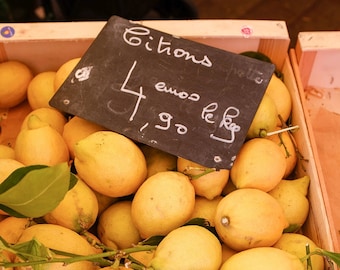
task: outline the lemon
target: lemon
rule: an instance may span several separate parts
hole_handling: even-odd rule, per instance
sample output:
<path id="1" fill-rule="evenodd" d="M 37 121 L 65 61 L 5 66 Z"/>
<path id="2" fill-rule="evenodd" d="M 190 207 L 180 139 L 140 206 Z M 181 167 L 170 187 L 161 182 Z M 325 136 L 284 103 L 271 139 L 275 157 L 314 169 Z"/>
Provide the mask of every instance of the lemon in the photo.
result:
<path id="1" fill-rule="evenodd" d="M 77 116 L 73 116 L 64 126 L 64 127 L 62 135 L 69 149 L 70 155 L 71 158 L 74 159 L 74 145 L 80 140 L 85 138 L 89 135 L 97 131 L 102 131 L 107 129 L 97 124 L 84 119 Z"/>
<path id="2" fill-rule="evenodd" d="M 97 218 L 98 214 L 98 203 L 97 198 L 93 191 L 85 184 L 83 180 L 78 177 L 77 182 L 75 186 L 66 193 L 62 201 L 58 205 L 58 206 L 44 216 L 44 220 L 48 223 L 53 224 L 57 224 L 73 230 L 79 233 L 90 229 L 94 224 Z"/>
<path id="3" fill-rule="evenodd" d="M 282 126 L 282 122 L 284 122 L 285 123 L 288 119 L 291 113 L 292 107 L 292 99 L 289 91 L 287 87 L 283 81 L 274 74 L 273 74 L 270 80 L 265 93 L 269 95 L 272 99 L 274 102 L 277 109 L 277 112 L 280 117 L 281 118 L 277 117 L 277 124 L 278 126 Z"/>
<path id="4" fill-rule="evenodd" d="M 223 263 L 233 255 L 237 253 L 238 252 L 234 250 L 224 243 L 222 243 L 222 263 Z"/>
<path id="5" fill-rule="evenodd" d="M 0 108 L 10 108 L 15 106 L 19 104 L 25 100 L 27 95 L 27 88 L 29 84 L 33 77 L 32 71 L 30 69 L 27 65 L 19 61 L 10 60 L 0 63 Z"/>
<path id="6" fill-rule="evenodd" d="M 175 171 L 177 167 L 177 157 L 171 154 L 150 146 L 146 145 L 145 145 L 140 146 L 140 147 L 145 156 L 147 164 L 147 168 L 148 172 L 147 177 L 149 177 L 153 175 L 158 172 L 165 171 Z"/>
<path id="7" fill-rule="evenodd" d="M 0 159 L 5 159 L 3 158 L 10 159 L 14 159 L 15 157 L 15 152 L 13 148 L 7 145 L 0 144 Z"/>
<path id="8" fill-rule="evenodd" d="M 28 218 L 19 218 L 11 216 L 9 216 L 0 222 L 0 237 L 4 239 L 7 242 L 11 244 L 16 244 L 19 239 L 21 235 L 26 228 L 30 226 L 31 222 L 32 221 Z"/>
<path id="9" fill-rule="evenodd" d="M 21 236 L 23 232 L 26 228 L 30 226 L 32 221 L 28 218 L 19 218 L 11 216 L 7 216 L 4 220 L 0 221 L 0 237 L 10 244 L 16 244 Z M 14 258 L 14 254 L 8 252 L 8 256 L 12 261 Z M 0 259 L 1 257 L 1 251 L 0 253 Z M 2 269 L 1 266 L 0 269 Z"/>
<path id="10" fill-rule="evenodd" d="M 14 147 L 16 159 L 27 166 L 27 165 L 40 164 L 50 166 L 52 166 L 62 162 L 69 162 L 69 154 L 67 146 L 63 139 L 61 134 L 53 128 L 47 123 L 42 121 L 39 117 L 33 114 L 29 118 L 27 124 L 28 128 L 20 131 L 17 137 L 15 147 Z"/>
<path id="11" fill-rule="evenodd" d="M 219 270 L 274 270 L 304 270 L 303 264 L 301 262 L 298 257 L 287 252 L 273 247 L 258 247 L 239 252 L 235 254 L 225 261 Z"/>
<path id="12" fill-rule="evenodd" d="M 238 251 L 256 247 L 267 246 L 273 245 L 281 236 L 288 224 L 281 206 L 274 198 L 267 193 L 261 190 L 248 188 L 249 189 L 239 189 L 232 192 L 225 196 L 219 203 L 216 210 L 215 221 L 215 228 L 222 241 L 231 248 Z"/>
<path id="13" fill-rule="evenodd" d="M 189 176 L 191 180 L 192 185 L 194 186 L 196 195 L 202 196 L 207 198 L 211 200 L 217 196 L 221 195 L 223 189 L 227 183 L 229 178 L 229 170 L 223 169 L 217 171 L 211 168 L 208 168 L 199 164 L 183 158 L 178 156 L 177 163 L 177 170 Z"/>
<path id="14" fill-rule="evenodd" d="M 77 142 L 74 149 L 75 153 L 74 164 L 78 174 L 91 188 L 100 193 L 110 197 L 121 197 L 134 194 L 145 179 L 147 174 L 147 170 L 145 158 L 139 147 L 130 139 L 122 135 L 112 131 L 98 131 L 91 134 L 85 138 Z"/>
<path id="15" fill-rule="evenodd" d="M 232 181 L 228 181 L 224 188 L 223 188 L 221 196 L 222 195 L 224 196 L 237 189 L 233 182 Z"/>
<path id="16" fill-rule="evenodd" d="M 21 125 L 21 129 L 27 128 L 27 123 L 30 116 L 34 114 L 34 115 L 38 116 L 40 120 L 47 123 L 61 134 L 63 133 L 64 127 L 64 126 L 67 122 L 67 120 L 65 116 L 59 111 L 53 108 L 49 108 L 45 107 L 43 108 L 39 108 L 32 111 L 25 117 Z"/>
<path id="17" fill-rule="evenodd" d="M 272 190 L 267 192 L 272 196 L 279 202 L 283 209 L 287 220 L 289 224 L 289 227 L 285 229 L 285 232 L 295 232 L 299 230 L 305 222 L 307 218 L 309 211 L 309 201 L 306 196 L 307 194 L 310 180 L 308 176 L 305 176 L 300 178 L 292 180 L 281 180 L 279 184 Z"/>
<path id="18" fill-rule="evenodd" d="M 104 195 L 92 189 L 97 198 L 99 211 L 98 209 L 98 215 L 101 215 L 102 212 L 119 199 L 120 198 L 111 197 Z"/>
<path id="19" fill-rule="evenodd" d="M 211 200 L 208 199 L 204 197 L 198 196 L 196 196 L 194 209 L 190 219 L 197 218 L 203 218 L 208 221 L 211 226 L 215 226 L 215 220 L 216 209 L 218 204 L 223 197 L 222 196 L 218 196 Z"/>
<path id="20" fill-rule="evenodd" d="M 274 188 L 281 180 L 286 170 L 286 160 L 279 146 L 274 142 L 264 138 L 254 138 L 244 143 L 237 156 L 233 166 L 230 171 L 230 177 L 236 188 L 256 188 L 267 192 Z"/>
<path id="21" fill-rule="evenodd" d="M 51 224 L 36 224 L 24 230 L 22 234 L 17 243 L 21 243 L 32 240 L 34 238 L 48 248 L 70 253 L 81 255 L 86 255 L 95 254 L 93 247 L 84 238 L 74 231 L 59 225 Z M 68 270 L 80 270 L 78 269 L 87 270 L 94 270 L 98 268 L 94 263 L 86 261 L 77 262 L 65 265 L 62 263 L 49 263 L 43 265 L 42 269 L 51 270 L 63 269 Z M 20 268 L 19 266 L 18 270 L 31 269 L 26 267 Z M 61 257 L 61 255 L 56 255 L 56 257 Z"/>
<path id="22" fill-rule="evenodd" d="M 283 178 L 286 178 L 292 174 L 296 166 L 298 158 L 297 154 L 297 150 L 296 143 L 294 137 L 288 132 L 290 131 L 285 131 L 277 134 L 275 134 L 265 137 L 268 139 L 274 142 L 278 145 L 279 145 L 285 157 L 286 163 L 286 169 Z M 279 129 L 278 127 L 277 130 Z"/>
<path id="23" fill-rule="evenodd" d="M 5 110 L 0 109 L 0 124 L 1 128 L 0 137 L 0 143 L 3 144 L 13 147 L 14 147 L 16 138 L 20 130 L 20 127 L 23 120 L 26 116 L 28 114 L 32 111 L 27 101 L 25 101 L 12 108 L 8 109 L 3 109 Z"/>
<path id="24" fill-rule="evenodd" d="M 29 104 L 33 110 L 40 108 L 43 108 L 50 107 L 49 102 L 55 93 L 54 85 L 54 81 L 56 72 L 54 71 L 44 71 L 34 76 L 34 77 L 30 82 L 27 89 L 27 99 Z"/>
<path id="25" fill-rule="evenodd" d="M 138 189 L 132 201 L 131 213 L 133 221 L 143 239 L 156 235 L 165 235 L 171 231 L 187 222 L 191 216 L 194 208 L 195 200 L 195 193 L 188 177 L 181 173 L 169 171 L 167 172 L 160 172 L 146 179 L 146 180 Z"/>
<path id="26" fill-rule="evenodd" d="M 130 253 L 130 255 L 131 257 L 147 267 L 148 266 L 149 266 L 151 261 L 154 256 L 155 250 L 152 250 L 148 251 L 140 251 L 132 253 Z"/>
<path id="27" fill-rule="evenodd" d="M 126 201 L 119 201 L 114 203 L 105 210 L 100 216 L 98 221 L 97 230 L 98 235 L 101 241 L 107 246 L 112 247 L 110 243 L 113 242 L 119 249 L 123 249 L 131 247 L 135 244 L 142 240 L 137 229 L 132 221 L 131 214 L 131 201 L 124 200 Z"/>
<path id="28" fill-rule="evenodd" d="M 274 247 L 284 250 L 294 255 L 295 255 L 301 259 L 306 256 L 306 246 L 308 243 L 311 252 L 315 251 L 318 247 L 315 242 L 305 235 L 297 233 L 284 233 L 278 241 L 274 245 Z M 314 270 L 323 270 L 325 269 L 323 257 L 318 255 L 313 255 L 309 258 L 311 258 L 312 268 Z M 304 269 L 307 270 L 307 261 L 305 260 L 303 261 Z"/>
<path id="29" fill-rule="evenodd" d="M 56 72 L 54 82 L 54 90 L 57 91 L 67 78 L 70 74 L 71 72 L 76 66 L 79 62 L 81 58 L 79 57 L 75 58 L 73 58 L 64 63 L 60 66 Z"/>
<path id="30" fill-rule="evenodd" d="M 211 270 L 218 270 L 222 261 L 222 247 L 217 237 L 208 230 L 206 228 L 195 225 L 188 225 L 173 230 L 162 240 L 156 249 L 153 259 L 151 261 L 150 266 L 155 270 L 176 270 L 180 269 Z"/>
<path id="31" fill-rule="evenodd" d="M 265 137 L 267 132 L 269 132 L 274 131 L 277 125 L 277 120 L 278 114 L 276 106 L 273 100 L 269 95 L 265 93 L 258 107 L 250 126 L 247 132 L 247 138 L 249 139 L 259 137 Z"/>

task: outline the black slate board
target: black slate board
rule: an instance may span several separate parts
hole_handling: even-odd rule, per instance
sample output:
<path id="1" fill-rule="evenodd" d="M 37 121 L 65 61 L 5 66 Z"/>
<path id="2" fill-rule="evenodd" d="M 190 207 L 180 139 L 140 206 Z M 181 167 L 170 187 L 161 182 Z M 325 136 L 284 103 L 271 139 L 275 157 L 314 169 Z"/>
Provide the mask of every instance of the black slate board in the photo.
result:
<path id="1" fill-rule="evenodd" d="M 240 148 L 244 142 L 249 127 L 275 68 L 272 64 L 218 49 L 167 34 L 113 15 L 108 21 L 76 67 L 50 101 L 51 106 L 70 114 L 79 116 L 140 142 L 209 167 L 230 169 Z"/>

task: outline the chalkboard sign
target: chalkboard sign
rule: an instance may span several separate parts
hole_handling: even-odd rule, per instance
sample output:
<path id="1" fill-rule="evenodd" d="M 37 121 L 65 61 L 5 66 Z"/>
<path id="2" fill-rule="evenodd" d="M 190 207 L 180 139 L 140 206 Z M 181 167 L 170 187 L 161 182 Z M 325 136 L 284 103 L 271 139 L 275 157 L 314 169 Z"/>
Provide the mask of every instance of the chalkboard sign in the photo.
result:
<path id="1" fill-rule="evenodd" d="M 167 34 L 113 15 L 108 21 L 75 68 L 49 103 L 54 107 L 70 114 L 79 116 L 140 142 L 209 167 L 230 169 L 237 154 L 245 140 L 247 132 L 274 70 L 274 65 Z"/>

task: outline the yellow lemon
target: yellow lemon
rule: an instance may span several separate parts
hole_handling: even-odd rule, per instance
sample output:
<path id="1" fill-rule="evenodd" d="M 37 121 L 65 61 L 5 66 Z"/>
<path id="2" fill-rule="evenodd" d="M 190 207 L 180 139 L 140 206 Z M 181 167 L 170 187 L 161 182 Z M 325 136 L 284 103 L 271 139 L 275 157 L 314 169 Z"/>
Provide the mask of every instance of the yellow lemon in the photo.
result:
<path id="1" fill-rule="evenodd" d="M 78 177 L 77 182 L 75 186 L 66 193 L 62 201 L 58 205 L 55 209 L 45 215 L 44 219 L 47 223 L 60 225 L 73 230 L 79 233 L 87 230 L 91 228 L 94 224 L 97 218 L 98 214 L 98 203 L 97 198 L 93 191 L 85 184 L 83 180 Z"/>
<path id="2" fill-rule="evenodd" d="M 76 66 L 79 62 L 81 58 L 79 57 L 75 58 L 73 58 L 69 60 L 60 66 L 56 72 L 54 82 L 54 90 L 57 91 L 67 78 L 70 74 L 71 72 Z"/>
<path id="3" fill-rule="evenodd" d="M 223 169 L 217 171 L 212 168 L 208 168 L 199 164 L 180 157 L 178 157 L 177 162 L 177 170 L 187 175 L 191 180 L 192 185 L 194 186 L 196 195 L 202 196 L 207 198 L 211 200 L 217 196 L 221 195 L 223 189 L 227 183 L 229 178 L 229 170 Z"/>
<path id="4" fill-rule="evenodd" d="M 306 246 L 308 243 L 311 252 L 315 251 L 318 247 L 315 242 L 308 237 L 304 235 L 296 233 L 284 233 L 278 241 L 274 245 L 275 248 L 281 249 L 286 251 L 302 259 L 306 256 Z M 325 270 L 324 261 L 324 257 L 317 255 L 311 255 L 312 270 Z M 306 270 L 308 269 L 306 260 L 303 261 L 304 269 Z"/>
<path id="5" fill-rule="evenodd" d="M 28 218 L 19 218 L 11 216 L 7 216 L 4 220 L 0 221 L 0 237 L 10 244 L 16 244 L 24 230 L 31 225 L 31 220 Z M 14 259 L 14 254 L 8 252 L 8 256 L 10 259 Z M 0 257 L 1 259 L 1 254 Z"/>
<path id="6" fill-rule="evenodd" d="M 126 200 L 124 201 L 119 201 L 114 203 L 105 210 L 100 216 L 98 222 L 97 229 L 98 235 L 101 241 L 107 246 L 111 247 L 111 242 L 118 246 L 119 249 L 123 249 L 131 247 L 137 243 L 142 240 L 137 229 L 134 224 L 132 220 L 131 213 L 131 201 Z"/>
<path id="7" fill-rule="evenodd" d="M 33 110 L 40 108 L 43 108 L 50 107 L 49 102 L 55 93 L 54 85 L 54 81 L 56 72 L 54 71 L 44 71 L 34 76 L 34 77 L 30 82 L 27 89 L 27 99 L 29 103 L 29 104 Z"/>
<path id="8" fill-rule="evenodd" d="M 162 240 L 156 249 L 153 259 L 151 261 L 150 266 L 155 270 L 173 270 L 184 269 L 207 270 L 218 270 L 222 261 L 222 248 L 220 243 L 216 236 L 208 230 L 206 228 L 195 225 L 188 225 L 173 230 Z"/>
<path id="9" fill-rule="evenodd" d="M 21 235 L 26 228 L 30 226 L 31 222 L 32 221 L 28 218 L 19 218 L 11 216 L 9 216 L 0 222 L 0 236 L 7 242 L 11 244 L 16 244 L 19 239 Z"/>
<path id="10" fill-rule="evenodd" d="M 28 128 L 20 131 L 17 137 L 15 147 L 15 155 L 17 160 L 26 165 L 41 164 L 51 166 L 55 165 L 62 162 L 69 162 L 69 154 L 67 146 L 63 139 L 61 134 L 53 128 L 47 123 L 42 121 L 39 117 L 33 114 L 29 118 L 27 124 Z"/>
<path id="11" fill-rule="evenodd" d="M 224 243 L 222 243 L 222 263 L 223 263 L 233 255 L 237 253 L 238 252 L 234 250 Z"/>
<path id="12" fill-rule="evenodd" d="M 0 143 L 3 144 L 13 147 L 14 147 L 16 138 L 20 130 L 21 124 L 26 115 L 30 113 L 32 110 L 29 105 L 27 101 L 25 101 L 12 108 L 4 110 L 0 109 L 0 124 L 1 128 L 0 137 Z"/>
<path id="13" fill-rule="evenodd" d="M 147 168 L 148 172 L 147 177 L 149 177 L 153 175 L 158 172 L 165 171 L 175 171 L 177 167 L 177 157 L 173 155 L 163 151 L 147 145 L 142 145 L 140 147 L 145 156 L 147 164 Z"/>
<path id="14" fill-rule="evenodd" d="M 145 180 L 147 174 L 147 170 L 145 158 L 141 150 L 131 139 L 112 131 L 98 131 L 91 134 L 85 138 L 79 141 L 75 145 L 75 157 L 74 162 L 78 175 L 93 189 L 100 193 L 110 197 L 121 197 L 133 194 Z"/>
<path id="15" fill-rule="evenodd" d="M 215 221 L 215 228 L 222 241 L 231 248 L 238 251 L 256 247 L 267 246 L 273 245 L 281 236 L 288 224 L 281 206 L 274 198 L 264 191 L 249 188 L 236 190 L 225 196 L 219 203 L 216 210 Z"/>
<path id="16" fill-rule="evenodd" d="M 298 257 L 287 252 L 273 247 L 258 247 L 239 252 L 235 254 L 225 261 L 219 270 L 275 270 L 304 270 L 303 264 L 301 262 Z"/>
<path id="17" fill-rule="evenodd" d="M 203 218 L 208 221 L 210 225 L 214 227 L 215 225 L 215 220 L 216 209 L 218 204 L 223 197 L 222 196 L 218 196 L 211 200 L 208 199 L 204 197 L 198 196 L 196 196 L 194 209 L 190 219 L 197 218 Z"/>
<path id="18" fill-rule="evenodd" d="M 47 247 L 53 249 L 65 252 L 81 255 L 88 255 L 95 254 L 93 247 L 79 234 L 72 230 L 59 225 L 51 224 L 36 224 L 24 230 L 22 234 L 17 243 L 21 243 L 32 240 L 34 238 L 41 243 Z M 65 265 L 66 264 L 61 263 L 51 263 L 43 265 L 42 269 L 51 270 L 63 269 L 68 270 L 80 270 L 78 269 L 87 270 L 94 270 L 98 268 L 94 263 L 86 261 L 81 261 Z M 32 269 L 24 267 L 17 270 Z M 56 255 L 56 257 L 63 257 L 60 255 Z"/>
<path id="19" fill-rule="evenodd" d="M 160 172 L 148 178 L 140 187 L 137 191 L 132 201 L 131 213 L 133 221 L 143 239 L 156 235 L 165 235 L 171 231 L 187 222 L 191 216 L 194 208 L 195 200 L 195 193 L 188 177 L 181 173 L 169 171 L 167 172 Z"/>
<path id="20" fill-rule="evenodd" d="M 7 145 L 0 144 L 0 159 L 5 159 L 3 158 L 10 159 L 15 159 L 15 152 L 13 148 Z"/>
<path id="21" fill-rule="evenodd" d="M 267 94 L 271 97 L 274 102 L 277 109 L 278 116 L 277 119 L 277 125 L 280 126 L 287 121 L 291 113 L 292 107 L 292 99 L 289 91 L 287 87 L 283 81 L 274 74 L 273 74 L 269 83 L 266 90 L 266 94 Z"/>
<path id="22" fill-rule="evenodd" d="M 265 93 L 260 103 L 256 112 L 249 128 L 247 132 L 247 138 L 249 139 L 259 137 L 265 137 L 267 132 L 269 132 L 274 131 L 277 125 L 277 120 L 278 114 L 276 106 L 273 100 L 269 95 Z"/>
<path id="23" fill-rule="evenodd" d="M 146 267 L 148 267 L 149 266 L 151 261 L 154 256 L 155 250 L 151 250 L 149 251 L 141 251 L 130 253 L 130 255 L 133 259 L 138 261 L 140 263 Z"/>
<path id="24" fill-rule="evenodd" d="M 49 108 L 45 107 L 47 108 L 39 108 L 32 111 L 25 117 L 21 125 L 21 129 L 27 128 L 27 123 L 30 116 L 34 114 L 34 115 L 38 116 L 40 120 L 47 123 L 61 134 L 63 133 L 64 127 L 64 126 L 67 122 L 67 120 L 65 116 L 59 111 L 53 108 Z"/>
<path id="25" fill-rule="evenodd" d="M 267 192 L 272 196 L 279 202 L 283 209 L 286 217 L 289 224 L 289 227 L 285 229 L 285 232 L 295 232 L 299 230 L 305 222 L 307 218 L 309 211 L 309 200 L 306 198 L 310 181 L 309 176 L 305 176 L 300 178 L 292 180 L 281 180 L 279 184 L 272 190 Z"/>
<path id="26" fill-rule="evenodd" d="M 70 155 L 71 158 L 74 159 L 74 145 L 80 140 L 85 138 L 89 135 L 97 131 L 102 131 L 107 129 L 97 124 L 84 119 L 77 116 L 73 116 L 64 126 L 64 127 L 62 135 L 69 149 Z"/>
<path id="27" fill-rule="evenodd" d="M 21 62 L 11 60 L 0 63 L 0 108 L 10 108 L 15 106 L 19 104 L 25 100 L 27 95 L 27 89 L 28 85 L 32 79 L 33 75 L 29 67 L 25 64 Z"/>
<path id="28" fill-rule="evenodd" d="M 119 199 L 119 198 L 114 197 L 110 197 L 102 194 L 92 189 L 97 198 L 98 204 L 98 215 L 101 215 L 102 212 Z"/>
<path id="29" fill-rule="evenodd" d="M 288 132 L 290 131 L 286 131 L 275 134 L 265 137 L 268 139 L 278 144 L 285 157 L 286 163 L 286 169 L 283 178 L 287 178 L 290 174 L 292 174 L 296 166 L 298 158 L 297 154 L 297 150 L 296 143 L 294 137 Z"/>
<path id="30" fill-rule="evenodd" d="M 274 142 L 264 138 L 254 138 L 244 143 L 237 156 L 233 166 L 230 171 L 230 176 L 232 181 L 237 188 L 257 188 L 267 192 L 274 188 L 281 180 L 286 170 L 286 160 L 279 146 Z"/>

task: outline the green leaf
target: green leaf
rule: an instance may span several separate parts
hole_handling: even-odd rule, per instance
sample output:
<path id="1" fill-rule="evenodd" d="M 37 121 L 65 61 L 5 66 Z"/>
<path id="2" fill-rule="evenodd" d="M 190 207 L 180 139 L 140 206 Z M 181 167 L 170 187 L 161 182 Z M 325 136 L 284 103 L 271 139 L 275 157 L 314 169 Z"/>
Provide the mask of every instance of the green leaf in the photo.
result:
<path id="1" fill-rule="evenodd" d="M 9 183 L 5 183 L 5 189 L 1 183 L 0 188 L 3 192 L 0 195 L 0 204 L 26 217 L 40 217 L 46 214 L 55 208 L 60 202 L 62 200 L 69 189 L 71 180 L 69 165 L 65 162 L 49 167 L 41 167 L 33 170 L 29 170 L 20 180 L 16 180 L 16 185 L 9 187 Z"/>
<path id="2" fill-rule="evenodd" d="M 239 54 L 242 55 L 246 56 L 259 60 L 270 63 L 272 63 L 271 59 L 266 55 L 260 52 L 254 51 L 246 51 Z"/>
<path id="3" fill-rule="evenodd" d="M 340 254 L 338 253 L 333 252 L 320 249 L 321 250 L 318 250 L 319 255 L 328 257 L 329 258 L 335 263 L 336 263 L 337 266 L 340 266 Z"/>
<path id="4" fill-rule="evenodd" d="M 154 235 L 156 236 L 152 236 L 144 240 L 139 244 L 143 245 L 147 245 L 156 246 L 163 240 L 165 236 L 159 235 Z"/>
<path id="5" fill-rule="evenodd" d="M 75 174 L 71 173 L 70 174 L 70 182 L 68 190 L 72 189 L 76 184 L 78 180 Z"/>
<path id="6" fill-rule="evenodd" d="M 2 204 L 0 204 L 0 209 L 2 210 L 11 216 L 13 216 L 19 218 L 26 218 L 26 216 L 22 214 L 17 212 L 10 208 Z"/>
<path id="7" fill-rule="evenodd" d="M 48 167 L 45 165 L 30 165 L 32 166 L 27 166 L 20 168 L 17 169 L 13 172 L 1 183 L 0 188 L 0 194 L 1 194 L 8 190 L 20 182 L 23 177 L 28 173 L 33 170 L 44 168 Z"/>
<path id="8" fill-rule="evenodd" d="M 246 52 L 242 52 L 239 54 L 245 56 L 249 57 L 265 62 L 272 63 L 272 60 L 266 55 L 260 52 L 254 51 L 244 51 Z M 284 73 L 280 72 L 276 67 L 274 72 L 276 76 L 282 80 L 283 80 L 283 74 Z"/>

